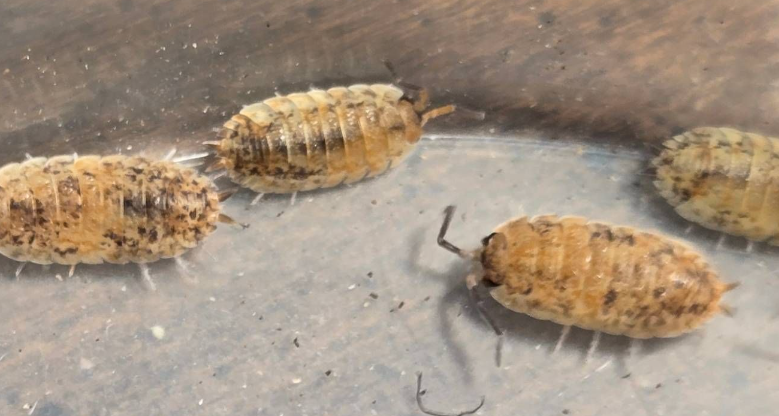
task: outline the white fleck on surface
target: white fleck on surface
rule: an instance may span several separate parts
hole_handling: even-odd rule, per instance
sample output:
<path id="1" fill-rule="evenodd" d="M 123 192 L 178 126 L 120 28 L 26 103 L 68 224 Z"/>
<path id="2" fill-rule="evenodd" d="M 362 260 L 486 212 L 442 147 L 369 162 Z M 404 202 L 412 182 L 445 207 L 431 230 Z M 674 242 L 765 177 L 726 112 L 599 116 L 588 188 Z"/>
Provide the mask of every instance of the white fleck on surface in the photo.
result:
<path id="1" fill-rule="evenodd" d="M 165 331 L 164 327 L 160 326 L 156 325 L 158 326 L 154 326 L 150 329 L 154 337 L 160 340 L 164 338 L 165 336 Z"/>
<path id="2" fill-rule="evenodd" d="M 302 379 L 300 378 L 293 378 L 292 381 L 293 384 L 300 384 L 302 381 Z"/>

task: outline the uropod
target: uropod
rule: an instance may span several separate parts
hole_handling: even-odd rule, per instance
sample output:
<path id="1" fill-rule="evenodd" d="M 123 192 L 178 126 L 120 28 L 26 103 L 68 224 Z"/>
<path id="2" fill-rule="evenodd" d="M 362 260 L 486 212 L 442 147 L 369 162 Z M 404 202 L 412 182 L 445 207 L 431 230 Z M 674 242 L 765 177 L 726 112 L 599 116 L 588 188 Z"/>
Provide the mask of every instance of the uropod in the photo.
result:
<path id="1" fill-rule="evenodd" d="M 410 153 L 422 135 L 422 129 L 429 120 L 454 111 L 456 106 L 450 105 L 428 110 L 428 92 L 424 89 L 400 82 L 396 84 L 362 84 L 296 93 L 274 97 L 246 107 L 224 124 L 216 141 L 205 143 L 214 148 L 218 160 L 208 168 L 209 172 L 223 168 L 234 182 L 259 193 L 253 204 L 265 193 L 291 193 L 354 183 L 366 178 L 378 175 L 397 165 Z"/>
<path id="2" fill-rule="evenodd" d="M 220 203 L 235 191 L 218 193 L 209 179 L 189 169 L 169 161 L 152 161 L 141 157 L 111 156 L 67 156 L 31 158 L 21 163 L 12 163 L 0 168 L 0 254 L 22 263 L 16 275 L 26 263 L 71 265 L 71 276 L 77 263 L 97 264 L 105 262 L 117 264 L 138 263 L 146 283 L 154 289 L 145 264 L 164 258 L 176 258 L 202 241 L 215 230 L 217 221 L 236 225 L 234 220 L 221 213 Z"/>
<path id="3" fill-rule="evenodd" d="M 704 127 L 695 129 L 666 141 L 662 152 L 653 162 L 657 177 L 654 183 L 660 193 L 683 218 L 711 229 L 757 241 L 764 241 L 772 245 L 779 245 L 779 139 L 727 128 Z"/>
<path id="4" fill-rule="evenodd" d="M 530 219 L 523 217 L 507 221 L 482 240 L 482 247 L 472 251 L 461 250 L 444 239 L 455 210 L 451 205 L 445 211 L 445 217 L 438 238 L 438 244 L 449 251 L 476 262 L 480 267 L 467 277 L 467 284 L 480 312 L 500 336 L 500 331 L 487 314 L 478 300 L 476 289 L 481 282 L 489 283 L 491 296 L 506 308 L 543 320 L 549 320 L 565 326 L 557 350 L 571 326 L 595 331 L 590 353 L 594 350 L 601 332 L 641 339 L 657 337 L 674 337 L 693 330 L 721 311 L 729 314 L 729 307 L 720 303 L 721 296 L 739 284 L 724 284 L 698 253 L 680 243 L 662 236 L 629 228 L 588 221 L 582 218 L 545 215 Z"/>

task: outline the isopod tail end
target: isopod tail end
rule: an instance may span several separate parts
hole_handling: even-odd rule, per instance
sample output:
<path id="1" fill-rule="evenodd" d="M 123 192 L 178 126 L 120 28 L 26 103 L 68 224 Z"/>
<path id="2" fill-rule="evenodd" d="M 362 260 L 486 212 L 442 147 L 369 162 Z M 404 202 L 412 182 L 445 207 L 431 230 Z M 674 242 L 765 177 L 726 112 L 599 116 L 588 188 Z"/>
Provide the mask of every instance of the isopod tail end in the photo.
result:
<path id="1" fill-rule="evenodd" d="M 232 218 L 224 214 L 220 213 L 218 219 L 219 222 L 222 223 L 235 226 L 239 226 L 243 228 L 244 229 L 249 228 L 249 225 L 244 223 L 240 223 L 235 220 Z"/>
<path id="2" fill-rule="evenodd" d="M 724 294 L 724 292 L 728 292 L 735 289 L 741 285 L 741 282 L 731 282 L 733 283 L 725 284 L 722 290 Z"/>
<path id="3" fill-rule="evenodd" d="M 219 150 L 221 146 L 221 141 L 205 141 L 201 143 L 210 149 Z"/>
<path id="4" fill-rule="evenodd" d="M 219 192 L 218 195 L 218 200 L 219 202 L 223 202 L 225 201 L 234 195 L 238 192 L 240 188 L 236 187 L 232 187 L 234 188 L 227 189 Z"/>

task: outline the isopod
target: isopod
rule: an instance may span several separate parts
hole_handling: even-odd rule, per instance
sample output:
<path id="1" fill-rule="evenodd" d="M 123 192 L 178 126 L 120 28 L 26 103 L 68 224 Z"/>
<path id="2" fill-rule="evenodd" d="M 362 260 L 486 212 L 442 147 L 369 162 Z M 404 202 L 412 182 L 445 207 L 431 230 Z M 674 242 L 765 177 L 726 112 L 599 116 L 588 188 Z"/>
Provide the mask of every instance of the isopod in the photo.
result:
<path id="1" fill-rule="evenodd" d="M 779 139 L 727 128 L 704 127 L 692 130 L 665 142 L 663 152 L 653 160 L 657 178 L 654 183 L 660 193 L 674 208 L 677 213 L 684 218 L 708 228 L 755 241 L 779 245 Z"/>
<path id="2" fill-rule="evenodd" d="M 402 88 L 389 84 L 358 84 L 347 87 L 337 87 L 326 90 L 314 90 L 275 97 L 247 106 L 225 123 L 218 136 L 218 141 L 205 143 L 215 148 L 218 161 L 207 170 L 226 169 L 233 182 L 259 193 L 291 193 L 354 183 L 366 178 L 378 175 L 397 165 L 407 157 L 421 137 L 422 129 L 430 119 L 455 111 L 454 104 L 426 111 L 429 97 L 425 89 L 419 89 L 416 99 L 406 94 Z"/>
<path id="3" fill-rule="evenodd" d="M 209 179 L 170 161 L 152 161 L 141 157 L 111 156 L 68 156 L 32 158 L 22 163 L 12 163 L 0 168 L 0 253 L 16 261 L 65 265 L 110 263 L 123 264 L 130 262 L 141 264 L 144 277 L 151 282 L 144 264 L 163 258 L 173 258 L 196 246 L 215 230 L 217 222 L 236 224 L 234 220 L 221 213 L 220 203 L 234 191 L 218 193 Z"/>
<path id="4" fill-rule="evenodd" d="M 593 349 L 601 332 L 641 339 L 657 337 L 674 337 L 695 329 L 719 312 L 728 313 L 729 308 L 719 302 L 722 294 L 736 287 L 738 283 L 724 284 L 700 255 L 683 244 L 662 236 L 629 228 L 588 221 L 582 218 L 545 215 L 530 219 L 523 217 L 507 221 L 482 240 L 482 247 L 472 251 L 461 250 L 444 239 L 455 210 L 451 205 L 446 211 L 437 241 L 440 246 L 482 266 L 467 277 L 467 284 L 479 310 L 500 336 L 501 332 L 489 317 L 478 299 L 477 286 L 482 282 L 489 283 L 491 296 L 506 308 L 538 319 L 551 321 L 564 326 L 564 335 L 571 326 L 594 331 Z"/>

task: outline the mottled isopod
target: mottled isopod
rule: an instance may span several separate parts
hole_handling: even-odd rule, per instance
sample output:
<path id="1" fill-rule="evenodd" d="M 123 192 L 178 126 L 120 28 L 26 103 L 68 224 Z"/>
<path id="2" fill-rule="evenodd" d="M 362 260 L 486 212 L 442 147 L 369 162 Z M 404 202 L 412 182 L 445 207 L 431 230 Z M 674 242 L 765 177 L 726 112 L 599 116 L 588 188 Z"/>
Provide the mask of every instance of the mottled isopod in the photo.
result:
<path id="1" fill-rule="evenodd" d="M 539 216 L 532 219 L 525 217 L 511 220 L 497 227 L 494 232 L 482 240 L 482 247 L 470 252 L 459 249 L 444 239 L 455 208 L 449 206 L 438 237 L 438 244 L 462 257 L 472 259 L 481 265 L 480 270 L 469 275 L 467 281 L 473 295 L 477 296 L 475 289 L 482 280 L 491 285 L 490 295 L 508 309 L 562 325 L 636 338 L 674 337 L 695 329 L 720 311 L 729 311 L 728 307 L 719 303 L 722 294 L 738 285 L 722 283 L 698 253 L 680 243 L 664 237 L 626 227 L 612 226 L 575 217 Z M 500 335 L 500 332 L 477 301 L 480 312 Z"/>
<path id="2" fill-rule="evenodd" d="M 424 112 L 428 104 L 426 90 L 420 89 L 416 101 L 405 94 L 404 90 L 394 85 L 380 84 L 369 85 L 359 84 L 346 87 L 340 87 L 274 97 L 246 107 L 225 124 L 220 133 L 218 141 L 205 143 L 216 149 L 218 160 L 209 170 L 225 168 L 233 181 L 260 193 L 291 193 L 352 183 L 378 175 L 401 162 L 411 151 L 421 136 L 423 127 L 430 119 L 454 111 L 453 104 Z"/>
<path id="3" fill-rule="evenodd" d="M 73 155 L 30 159 L 22 163 L 12 163 L 0 168 L 0 253 L 16 261 L 49 264 L 75 265 L 79 263 L 97 264 L 105 262 L 119 264 L 132 262 L 141 264 L 178 256 L 199 243 L 215 229 L 218 221 L 230 223 L 234 221 L 220 212 L 220 201 L 229 196 L 230 192 L 218 193 L 209 179 L 189 169 L 167 161 L 150 161 L 144 158 L 115 155 L 106 157 Z"/>
<path id="4" fill-rule="evenodd" d="M 727 128 L 704 127 L 692 130 L 665 142 L 665 149 L 653 162 L 657 177 L 654 183 L 660 193 L 683 218 L 711 229 L 757 241 L 765 241 L 773 245 L 779 245 L 779 139 Z"/>

